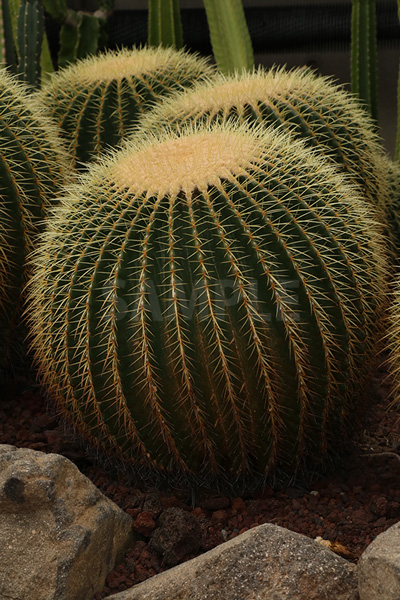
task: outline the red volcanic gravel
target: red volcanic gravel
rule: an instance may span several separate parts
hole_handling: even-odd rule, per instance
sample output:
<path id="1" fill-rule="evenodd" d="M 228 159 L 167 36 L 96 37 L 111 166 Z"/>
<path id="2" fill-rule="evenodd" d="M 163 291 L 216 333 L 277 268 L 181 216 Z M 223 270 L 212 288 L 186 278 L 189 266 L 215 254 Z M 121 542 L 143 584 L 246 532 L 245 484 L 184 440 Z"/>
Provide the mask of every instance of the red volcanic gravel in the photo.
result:
<path id="1" fill-rule="evenodd" d="M 241 497 L 229 498 L 208 491 L 199 496 L 194 503 L 184 492 L 167 492 L 161 489 L 140 489 L 123 481 L 123 474 L 110 474 L 90 458 L 47 407 L 47 403 L 36 384 L 29 379 L 21 377 L 3 384 L 3 396 L 0 406 L 0 443 L 62 454 L 75 463 L 82 472 L 104 493 L 132 517 L 136 540 L 123 561 L 108 577 L 102 594 L 97 594 L 93 600 L 99 600 L 110 594 L 122 591 L 178 563 L 194 557 L 260 524 L 273 523 L 314 538 L 318 536 L 342 547 L 341 553 L 350 560 L 356 561 L 368 544 L 378 535 L 400 519 L 400 430 L 399 409 L 388 408 L 389 400 L 388 385 L 382 382 L 382 372 L 375 377 L 374 406 L 362 432 L 341 469 L 313 483 L 307 488 L 292 487 L 280 492 L 268 487 L 261 493 Z"/>

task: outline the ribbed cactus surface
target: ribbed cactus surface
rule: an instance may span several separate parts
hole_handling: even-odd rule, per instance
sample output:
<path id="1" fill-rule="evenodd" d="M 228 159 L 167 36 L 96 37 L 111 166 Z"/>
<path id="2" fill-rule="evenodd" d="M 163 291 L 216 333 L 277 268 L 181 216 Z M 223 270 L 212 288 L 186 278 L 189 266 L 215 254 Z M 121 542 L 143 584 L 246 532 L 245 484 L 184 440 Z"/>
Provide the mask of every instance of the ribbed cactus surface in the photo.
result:
<path id="1" fill-rule="evenodd" d="M 86 173 L 78 184 L 71 187 L 50 221 L 37 255 L 30 294 L 32 345 L 44 384 L 61 411 L 91 443 L 111 452 L 117 450 L 125 461 L 174 473 L 228 480 L 263 477 L 274 472 L 292 475 L 307 459 L 319 464 L 330 457 L 354 427 L 352 419 L 359 403 L 359 393 L 375 343 L 385 285 L 385 259 L 373 216 L 355 187 L 348 184 L 327 162 L 284 134 L 269 129 L 233 124 L 194 127 L 132 141 Z"/>
<path id="2" fill-rule="evenodd" d="M 400 166 L 398 162 L 392 161 L 389 157 L 384 157 L 382 168 L 386 170 L 386 180 L 389 184 L 389 194 L 386 206 L 386 216 L 389 232 L 389 236 L 393 244 L 394 251 L 398 258 L 400 255 Z"/>
<path id="3" fill-rule="evenodd" d="M 389 315 L 389 325 L 387 334 L 385 338 L 385 347 L 387 356 L 385 365 L 387 369 L 393 398 L 393 403 L 400 407 L 400 276 L 398 270 L 392 283 L 391 296 L 391 303 L 388 311 Z"/>
<path id="4" fill-rule="evenodd" d="M 112 51 L 82 60 L 57 72 L 47 84 L 43 86 L 39 99 L 46 106 L 57 123 L 61 133 L 69 143 L 75 162 L 81 164 L 99 156 L 103 151 L 119 143 L 136 124 L 140 116 L 158 101 L 174 91 L 184 89 L 212 74 L 214 69 L 201 57 L 169 48 L 159 48 L 128 49 Z"/>
<path id="5" fill-rule="evenodd" d="M 388 193 L 386 173 L 379 168 L 383 164 L 376 159 L 384 154 L 379 139 L 374 132 L 376 126 L 356 99 L 328 78 L 320 76 L 305 68 L 289 70 L 281 67 L 269 70 L 261 68 L 251 73 L 227 77 L 221 74 L 216 75 L 212 81 L 200 83 L 186 93 L 174 96 L 143 117 L 142 123 L 145 130 L 157 130 L 162 127 L 179 127 L 186 122 L 210 122 L 237 119 L 241 122 L 246 120 L 280 128 L 287 132 L 295 139 L 302 139 L 306 144 L 334 162 L 343 172 L 348 173 L 354 183 L 362 187 L 368 201 L 384 208 Z"/>
<path id="6" fill-rule="evenodd" d="M 62 185 L 67 171 L 65 158 L 54 125 L 44 116 L 43 112 L 28 94 L 25 87 L 10 76 L 4 70 L 0 70 L 0 269 L 0 364 L 2 364 L 9 349 L 8 341 L 19 313 L 22 287 L 26 278 L 26 257 L 33 247 L 43 219 Z"/>

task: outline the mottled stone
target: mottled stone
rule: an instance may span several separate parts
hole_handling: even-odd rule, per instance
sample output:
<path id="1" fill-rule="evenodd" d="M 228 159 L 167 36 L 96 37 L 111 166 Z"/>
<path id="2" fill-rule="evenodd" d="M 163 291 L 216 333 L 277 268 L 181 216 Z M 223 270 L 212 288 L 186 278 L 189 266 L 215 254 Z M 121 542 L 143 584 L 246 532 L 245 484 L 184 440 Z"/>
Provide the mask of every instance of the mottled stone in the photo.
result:
<path id="1" fill-rule="evenodd" d="M 121 558 L 131 542 L 131 518 L 108 499 L 67 459 L 57 454 L 46 454 L 32 450 L 0 444 L 0 598 L 10 600 L 92 600 L 94 594 L 103 589 L 106 576 Z"/>
<path id="2" fill-rule="evenodd" d="M 318 543 L 305 536 L 272 524 L 266 524 L 255 528 L 225 543 L 202 555 L 151 578 L 123 592 L 110 596 L 107 600 L 265 600 L 341 600 L 359 600 L 355 572 L 355 566 Z"/>
<path id="3" fill-rule="evenodd" d="M 361 556 L 357 566 L 357 570 L 360 600 L 400 600 L 400 521 L 376 537 L 366 549 Z"/>
<path id="4" fill-rule="evenodd" d="M 163 565 L 169 566 L 173 566 L 179 563 L 186 555 L 197 552 L 201 546 L 202 533 L 200 525 L 196 517 L 190 513 L 180 508 L 172 507 L 164 510 L 159 519 L 159 527 L 152 533 L 149 545 L 149 549 L 158 553 L 161 557 Z"/>

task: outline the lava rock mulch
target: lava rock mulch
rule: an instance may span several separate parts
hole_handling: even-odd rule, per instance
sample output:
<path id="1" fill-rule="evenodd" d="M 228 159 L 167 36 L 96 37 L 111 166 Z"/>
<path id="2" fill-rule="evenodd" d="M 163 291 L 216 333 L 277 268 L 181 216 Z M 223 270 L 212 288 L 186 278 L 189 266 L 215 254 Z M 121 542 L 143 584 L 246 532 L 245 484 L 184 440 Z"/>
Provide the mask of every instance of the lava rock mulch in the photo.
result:
<path id="1" fill-rule="evenodd" d="M 36 384 L 29 378 L 20 376 L 2 384 L 0 407 L 0 443 L 62 454 L 73 462 L 107 496 L 132 516 L 136 540 L 120 565 L 108 575 L 104 591 L 92 600 L 100 600 L 106 596 L 126 589 L 164 570 L 200 554 L 260 524 L 273 523 L 313 538 L 320 537 L 331 542 L 331 548 L 355 563 L 366 547 L 375 537 L 400 520 L 400 410 L 390 406 L 389 390 L 382 373 L 378 373 L 375 380 L 374 400 L 364 427 L 343 465 L 335 472 L 311 483 L 308 488 L 294 486 L 280 491 L 268 487 L 261 493 L 240 497 L 228 498 L 207 490 L 194 500 L 184 491 L 171 492 L 155 488 L 146 489 L 142 486 L 129 484 L 122 474 L 107 470 L 91 458 L 57 418 Z"/>

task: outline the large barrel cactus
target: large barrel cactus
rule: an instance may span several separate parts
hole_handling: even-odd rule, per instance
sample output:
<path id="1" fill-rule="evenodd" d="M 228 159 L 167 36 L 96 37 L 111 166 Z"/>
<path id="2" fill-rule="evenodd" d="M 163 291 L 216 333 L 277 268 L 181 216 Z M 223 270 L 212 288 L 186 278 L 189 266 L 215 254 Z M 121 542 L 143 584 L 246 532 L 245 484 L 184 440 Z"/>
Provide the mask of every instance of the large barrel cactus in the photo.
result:
<path id="1" fill-rule="evenodd" d="M 68 170 L 66 160 L 55 127 L 44 115 L 40 107 L 33 101 L 26 88 L 9 75 L 4 69 L 0 70 L 0 117 L 1 121 L 0 136 L 0 279 L 1 283 L 0 300 L 0 365 L 3 366 L 10 350 L 9 341 L 13 334 L 15 324 L 19 321 L 23 287 L 26 280 L 26 257 L 34 246 L 36 237 L 44 217 L 59 191 Z"/>
<path id="2" fill-rule="evenodd" d="M 301 139 L 310 147 L 318 151 L 333 162 L 357 184 L 361 186 L 367 200 L 381 208 L 381 219 L 384 219 L 384 212 L 388 194 L 387 175 L 382 162 L 376 159 L 383 156 L 383 150 L 375 131 L 375 124 L 355 97 L 326 77 L 322 77 L 305 68 L 297 68 L 289 71 L 282 67 L 269 70 L 261 68 L 253 72 L 228 77 L 218 73 L 211 81 L 201 82 L 192 89 L 183 94 L 175 94 L 142 118 L 144 130 L 158 130 L 162 127 L 180 128 L 184 122 L 210 122 L 237 119 L 241 122 L 248 120 L 285 130 L 295 139 Z"/>
<path id="3" fill-rule="evenodd" d="M 30 290 L 32 345 L 43 382 L 60 410 L 91 443 L 123 457 L 126 462 L 168 473 L 233 482 L 243 479 L 249 485 L 273 473 L 291 476 L 305 464 L 320 465 L 333 457 L 354 427 L 353 418 L 360 405 L 360 392 L 374 349 L 385 289 L 385 259 L 372 208 L 367 210 L 360 192 L 323 159 L 313 154 L 302 144 L 272 129 L 227 123 L 192 127 L 132 141 L 86 173 L 78 185 L 71 186 L 52 218 L 35 259 L 35 272 Z"/>
<path id="4" fill-rule="evenodd" d="M 117 51 L 111 51 L 84 59 L 53 74 L 51 80 L 44 85 L 40 93 L 40 101 L 48 108 L 50 113 L 57 123 L 62 135 L 70 144 L 71 152 L 78 166 L 98 157 L 105 150 L 118 144 L 130 129 L 134 128 L 140 116 L 157 102 L 174 91 L 182 90 L 211 75 L 215 71 L 204 58 L 170 48 L 157 48 L 124 49 Z"/>

